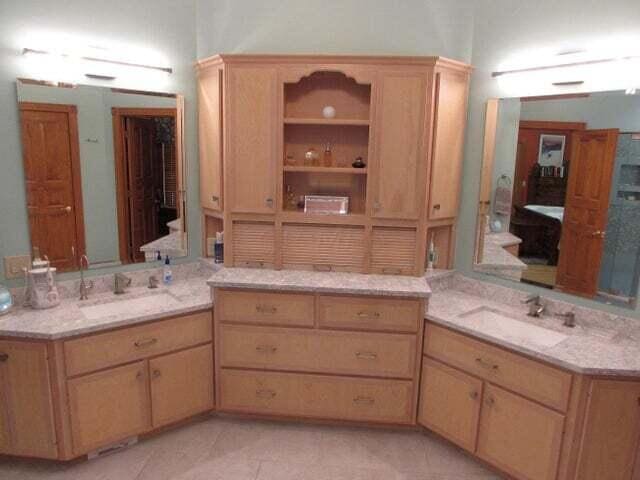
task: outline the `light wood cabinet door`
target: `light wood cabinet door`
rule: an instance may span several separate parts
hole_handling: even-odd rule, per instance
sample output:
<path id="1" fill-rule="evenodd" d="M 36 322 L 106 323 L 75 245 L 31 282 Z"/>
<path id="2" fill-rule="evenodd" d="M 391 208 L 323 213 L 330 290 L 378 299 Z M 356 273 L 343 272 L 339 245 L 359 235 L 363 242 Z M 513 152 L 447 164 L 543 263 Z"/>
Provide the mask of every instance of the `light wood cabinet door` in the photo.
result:
<path id="1" fill-rule="evenodd" d="M 427 74 L 418 72 L 389 72 L 381 74 L 378 85 L 375 126 L 376 150 L 372 174 L 372 216 L 379 218 L 417 219 L 424 201 L 426 182 L 425 125 L 426 97 L 428 82 Z"/>
<path id="2" fill-rule="evenodd" d="M 477 450 L 477 455 L 481 458 L 519 479 L 526 480 L 555 480 L 559 461 L 564 422 L 564 418 L 561 414 L 492 385 L 486 385 L 484 393 Z"/>
<path id="3" fill-rule="evenodd" d="M 203 346 L 167 355 L 150 360 L 149 364 L 151 383 L 152 423 L 154 428 L 163 426 L 213 408 L 213 361 L 212 346 L 208 344 Z"/>
<path id="4" fill-rule="evenodd" d="M 456 217 L 458 213 L 462 170 L 465 129 L 467 113 L 468 77 L 467 73 L 445 72 L 438 72 L 436 76 L 436 101 L 433 134 L 433 144 L 430 189 L 430 197 L 428 219 L 436 220 Z"/>
<path id="5" fill-rule="evenodd" d="M 97 448 L 147 431 L 151 428 L 147 365 L 145 360 L 132 364 L 73 379 L 67 382 L 73 449 L 77 456 Z"/>
<path id="6" fill-rule="evenodd" d="M 608 380 L 594 380 L 590 387 L 577 475 L 575 479 L 586 480 L 606 479 L 617 480 L 628 480 L 632 478 L 640 433 L 640 383 Z"/>
<path id="7" fill-rule="evenodd" d="M 253 65 L 249 67 L 235 66 L 227 68 L 227 90 L 225 94 L 226 110 L 225 143 L 225 201 L 229 203 L 231 213 L 276 213 L 276 165 L 278 138 L 277 120 L 279 111 L 278 106 L 277 72 L 275 68 Z"/>
<path id="8" fill-rule="evenodd" d="M 419 423 L 438 433 L 471 452 L 475 452 L 477 434 L 482 394 L 482 381 L 457 370 L 436 362 L 425 357 L 423 362 L 419 412 L 418 417 Z"/>
<path id="9" fill-rule="evenodd" d="M 200 185 L 201 207 L 221 211 L 223 207 L 222 192 L 222 177 L 223 145 L 222 141 L 223 129 L 222 104 L 223 70 L 219 68 L 212 68 L 201 73 L 198 82 L 198 105 L 200 172 Z"/>
<path id="10" fill-rule="evenodd" d="M 57 449 L 53 413 L 51 387 L 46 344 L 21 342 L 3 341 L 0 345 L 0 453 L 45 458 L 57 458 Z"/>

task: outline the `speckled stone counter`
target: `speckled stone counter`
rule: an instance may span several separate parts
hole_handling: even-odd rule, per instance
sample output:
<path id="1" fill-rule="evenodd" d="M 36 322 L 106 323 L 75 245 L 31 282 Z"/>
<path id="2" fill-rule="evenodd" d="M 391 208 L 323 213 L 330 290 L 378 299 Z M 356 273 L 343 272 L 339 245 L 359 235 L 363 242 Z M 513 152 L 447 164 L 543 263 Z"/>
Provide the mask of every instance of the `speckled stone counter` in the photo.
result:
<path id="1" fill-rule="evenodd" d="M 398 297 L 429 298 L 431 291 L 424 277 L 419 277 L 380 275 L 371 275 L 348 273 L 283 270 L 278 271 L 272 270 L 237 268 L 223 268 L 214 274 L 208 281 L 210 287 L 305 292 L 347 294 Z"/>
<path id="2" fill-rule="evenodd" d="M 212 307 L 211 292 L 205 281 L 213 271 L 209 265 L 197 263 L 173 266 L 174 282 L 169 286 L 162 285 L 158 288 L 153 290 L 146 288 L 149 274 L 161 279 L 161 270 L 157 269 L 125 272 L 132 280 L 132 285 L 125 294 L 116 296 L 112 292 L 113 275 L 94 277 L 95 286 L 87 301 L 78 301 L 78 280 L 61 282 L 59 288 L 62 298 L 61 304 L 51 309 L 37 310 L 26 307 L 20 307 L 0 318 L 0 337 L 5 337 L 54 340 L 135 324 L 157 319 L 203 310 Z M 111 304 L 115 313 L 97 317 L 87 317 L 85 308 L 104 304 L 106 311 Z M 136 302 L 136 311 L 122 311 L 115 304 L 132 300 Z"/>
<path id="3" fill-rule="evenodd" d="M 434 289 L 425 318 L 432 322 L 550 363 L 581 374 L 633 377 L 640 377 L 640 320 L 618 316 L 561 302 L 544 299 L 548 310 L 541 318 L 533 318 L 526 315 L 526 307 L 520 303 L 527 296 L 524 292 L 470 279 L 456 274 L 449 289 Z M 483 328 L 469 319 L 468 313 L 484 309 L 490 312 L 499 312 L 518 321 L 566 335 L 566 339 L 550 347 L 541 346 L 524 335 L 514 335 L 507 331 L 501 332 L 499 327 Z M 562 319 L 556 315 L 573 309 L 576 314 L 577 324 L 575 328 L 564 327 Z"/>

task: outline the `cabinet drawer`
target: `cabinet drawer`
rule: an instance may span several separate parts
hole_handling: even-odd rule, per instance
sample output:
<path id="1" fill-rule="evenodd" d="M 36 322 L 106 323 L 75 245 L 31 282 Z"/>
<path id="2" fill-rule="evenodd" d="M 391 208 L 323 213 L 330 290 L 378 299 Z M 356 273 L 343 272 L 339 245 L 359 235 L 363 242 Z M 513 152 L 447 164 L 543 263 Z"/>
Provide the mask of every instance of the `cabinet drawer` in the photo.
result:
<path id="1" fill-rule="evenodd" d="M 220 361 L 222 367 L 230 367 L 301 371 L 400 378 L 414 378 L 416 357 L 416 338 L 412 335 L 317 331 L 228 325 L 224 325 L 221 330 L 220 347 Z"/>
<path id="2" fill-rule="evenodd" d="M 420 318 L 420 310 L 421 302 L 413 300 L 379 299 L 355 297 L 321 296 L 319 300 L 319 326 L 330 328 L 348 328 L 362 330 L 372 330 L 410 332 L 417 332 Z"/>
<path id="3" fill-rule="evenodd" d="M 570 374 L 557 369 L 472 339 L 429 323 L 425 332 L 424 351 L 429 356 L 483 378 L 491 382 L 513 390 L 527 397 L 561 411 L 566 411 L 572 379 Z"/>
<path id="4" fill-rule="evenodd" d="M 314 299 L 313 295 L 271 293 L 251 291 L 234 291 L 216 290 L 216 300 L 219 304 L 218 316 L 221 322 L 242 323 L 250 323 L 291 326 L 314 326 Z"/>
<path id="5" fill-rule="evenodd" d="M 68 341 L 64 343 L 66 370 L 68 377 L 148 357 L 202 343 L 212 341 L 212 317 L 211 312 L 201 312 L 143 325 L 91 336 Z"/>
<path id="6" fill-rule="evenodd" d="M 220 408 L 223 410 L 249 413 L 281 415 L 401 424 L 412 424 L 413 399 L 413 383 L 408 381 L 385 380 L 279 373 L 226 370 L 222 369 L 220 378 L 221 392 Z"/>

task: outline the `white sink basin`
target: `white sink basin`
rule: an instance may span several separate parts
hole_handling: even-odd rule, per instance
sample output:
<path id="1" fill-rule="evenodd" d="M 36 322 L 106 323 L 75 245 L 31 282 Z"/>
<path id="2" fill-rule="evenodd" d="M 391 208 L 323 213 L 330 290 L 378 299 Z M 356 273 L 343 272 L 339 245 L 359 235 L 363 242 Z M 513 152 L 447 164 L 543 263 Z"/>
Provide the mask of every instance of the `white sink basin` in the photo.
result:
<path id="1" fill-rule="evenodd" d="M 520 344 L 533 343 L 542 347 L 552 347 L 567 339 L 567 335 L 529 323 L 515 319 L 509 314 L 496 309 L 485 307 L 481 307 L 459 315 L 458 317 L 465 320 L 472 327 L 490 335 L 512 342 Z"/>
<path id="2" fill-rule="evenodd" d="M 81 310 L 87 319 L 94 320 L 106 317 L 122 315 L 133 315 L 140 314 L 151 309 L 156 305 L 160 303 L 169 307 L 177 307 L 181 304 L 175 297 L 168 293 L 162 292 L 139 296 L 131 298 L 121 298 L 115 297 L 112 299 L 89 305 L 80 305 Z"/>

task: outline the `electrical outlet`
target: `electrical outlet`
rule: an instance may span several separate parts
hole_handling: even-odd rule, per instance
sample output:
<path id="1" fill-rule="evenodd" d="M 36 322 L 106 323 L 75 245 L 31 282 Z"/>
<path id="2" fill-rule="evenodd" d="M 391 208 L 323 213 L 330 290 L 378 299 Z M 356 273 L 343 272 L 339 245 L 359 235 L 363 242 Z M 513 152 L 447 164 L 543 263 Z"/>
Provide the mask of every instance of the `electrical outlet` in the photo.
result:
<path id="1" fill-rule="evenodd" d="M 24 268 L 29 269 L 31 264 L 31 257 L 28 255 L 22 255 L 20 256 L 10 256 L 4 257 L 4 262 L 5 278 L 7 279 L 20 278 L 24 277 Z"/>

